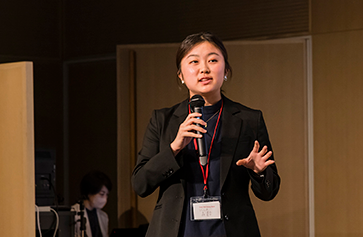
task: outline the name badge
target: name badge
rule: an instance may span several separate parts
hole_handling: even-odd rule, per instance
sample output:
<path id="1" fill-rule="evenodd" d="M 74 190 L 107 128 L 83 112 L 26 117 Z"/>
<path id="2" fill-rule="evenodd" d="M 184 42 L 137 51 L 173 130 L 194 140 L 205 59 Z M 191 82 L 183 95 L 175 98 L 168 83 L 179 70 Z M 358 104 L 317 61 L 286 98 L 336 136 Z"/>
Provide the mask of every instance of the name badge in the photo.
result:
<path id="1" fill-rule="evenodd" d="M 191 197 L 190 200 L 190 215 L 191 221 L 203 220 L 222 219 L 221 216 L 221 199 L 220 197 L 212 196 L 205 198 L 201 196 L 199 197 Z"/>

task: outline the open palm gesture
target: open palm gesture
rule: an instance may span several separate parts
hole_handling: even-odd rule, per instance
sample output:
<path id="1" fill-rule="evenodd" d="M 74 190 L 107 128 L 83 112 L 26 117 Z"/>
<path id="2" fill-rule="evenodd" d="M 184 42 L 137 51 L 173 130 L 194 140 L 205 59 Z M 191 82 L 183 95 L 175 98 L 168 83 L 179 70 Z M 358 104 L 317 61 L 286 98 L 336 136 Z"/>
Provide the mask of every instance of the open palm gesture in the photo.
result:
<path id="1" fill-rule="evenodd" d="M 256 140 L 253 148 L 251 152 L 247 158 L 241 159 L 236 162 L 237 165 L 240 166 L 242 165 L 252 170 L 256 173 L 259 174 L 263 172 L 267 167 L 275 162 L 274 160 L 268 160 L 271 156 L 272 155 L 272 151 L 268 151 L 268 150 L 267 146 L 265 146 L 259 151 L 260 146 L 258 141 Z"/>

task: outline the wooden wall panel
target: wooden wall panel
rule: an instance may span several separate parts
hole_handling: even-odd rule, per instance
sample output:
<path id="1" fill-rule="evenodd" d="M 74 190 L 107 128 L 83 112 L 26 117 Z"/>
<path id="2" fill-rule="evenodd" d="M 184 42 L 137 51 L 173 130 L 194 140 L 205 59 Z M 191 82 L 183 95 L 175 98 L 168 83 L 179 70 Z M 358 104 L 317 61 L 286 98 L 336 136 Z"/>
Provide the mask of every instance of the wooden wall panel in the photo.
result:
<path id="1" fill-rule="evenodd" d="M 1 207 L 0 210 L 0 236 L 35 236 L 35 193 L 34 170 L 34 135 L 33 102 L 33 68 L 31 62 L 0 64 L 0 184 L 1 188 L 0 203 Z"/>
<path id="2" fill-rule="evenodd" d="M 131 156 L 130 121 L 130 97 L 129 68 L 129 51 L 127 50 L 123 51 L 118 45 L 117 50 L 117 167 L 118 191 L 117 195 L 118 199 L 118 208 L 117 212 L 118 218 L 118 226 L 122 228 L 132 227 L 131 212 L 131 204 L 132 200 L 131 194 L 132 190 L 131 185 L 131 172 L 133 164 L 131 164 Z"/>
<path id="3" fill-rule="evenodd" d="M 344 1 L 340 0 L 311 0 L 311 14 L 312 34 L 313 34 L 344 31 L 362 29 L 363 27 L 363 1 L 359 0 Z"/>
<path id="4" fill-rule="evenodd" d="M 187 91 L 178 87 L 175 65 L 175 55 L 178 44 L 167 44 L 163 45 L 136 45 L 118 46 L 117 50 L 118 68 L 118 155 L 119 178 L 124 181 L 119 183 L 119 226 L 126 227 L 131 224 L 129 220 L 131 209 L 131 198 L 129 192 L 133 192 L 130 184 L 131 172 L 135 164 L 131 164 L 129 159 L 131 155 L 130 142 L 129 138 L 131 133 L 129 111 L 130 113 L 129 51 L 134 50 L 136 54 L 137 102 L 137 129 L 136 133 L 137 141 L 137 152 L 141 149 L 142 140 L 153 109 L 171 106 L 188 97 Z M 155 192 L 147 198 L 137 198 L 138 212 L 138 224 L 147 224 L 151 217 L 157 197 L 157 192 Z"/>
<path id="5" fill-rule="evenodd" d="M 363 30 L 325 34 L 313 36 L 314 88 L 315 164 L 315 197 L 316 237 L 350 237 L 363 235 L 363 214 L 363 207 L 362 203 L 363 195 L 363 175 L 361 169 L 363 161 L 360 157 L 360 152 L 363 142 L 363 108 L 362 104 L 363 100 L 362 90 L 363 86 Z"/>
<path id="6" fill-rule="evenodd" d="M 281 179 L 281 188 L 279 194 L 271 202 L 264 202 L 258 199 L 250 192 L 259 222 L 262 236 L 272 236 L 301 237 L 308 236 L 309 227 L 308 184 L 307 115 L 307 92 L 306 43 L 304 38 L 299 39 L 238 43 L 226 43 L 234 76 L 224 84 L 226 95 L 250 107 L 262 110 L 269 133 L 277 166 Z"/>
<path id="7" fill-rule="evenodd" d="M 4 22 L 0 26 L 0 30 L 2 37 L 0 37 L 0 55 L 7 57 L 12 61 L 19 60 L 20 57 L 23 60 L 39 60 L 39 58 L 61 59 L 63 47 L 62 42 L 62 34 L 61 1 L 37 2 L 39 3 L 22 0 L 18 1 L 10 1 L 2 2 L 0 18 L 0 22 Z"/>
<path id="8" fill-rule="evenodd" d="M 84 0 L 77 1 L 66 1 L 64 21 L 65 25 L 65 58 L 78 58 L 93 55 L 100 55 L 114 52 L 116 44 L 142 44 L 179 42 L 188 35 L 202 31 L 211 31 L 217 34 L 224 40 L 255 38 L 273 38 L 307 34 L 309 30 L 309 0 L 296 0 L 292 1 L 280 0 L 261 0 L 257 1 L 243 0 L 231 0 L 227 2 L 216 0 L 188 1 L 170 1 L 166 0 L 156 1 L 112 1 L 101 4 Z M 201 9 L 210 16 L 216 17 L 205 17 L 200 11 Z"/>

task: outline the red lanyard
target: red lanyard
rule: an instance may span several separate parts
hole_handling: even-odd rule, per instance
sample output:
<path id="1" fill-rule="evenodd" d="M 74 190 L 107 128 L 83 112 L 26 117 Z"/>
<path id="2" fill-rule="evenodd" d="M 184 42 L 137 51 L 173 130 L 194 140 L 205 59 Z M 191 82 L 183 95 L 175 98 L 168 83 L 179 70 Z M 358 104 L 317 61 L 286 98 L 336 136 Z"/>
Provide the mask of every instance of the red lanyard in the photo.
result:
<path id="1" fill-rule="evenodd" d="M 223 107 L 223 99 L 222 102 L 216 125 L 215 126 L 213 135 L 209 149 L 208 155 L 207 162 L 205 169 L 204 168 L 199 162 L 203 176 L 204 183 L 204 187 L 203 191 L 205 196 L 207 192 L 207 183 L 209 167 L 209 162 L 211 154 L 211 152 L 215 137 L 216 133 L 219 123 Z M 197 151 L 198 150 L 197 143 L 196 139 L 192 140 L 194 141 L 195 150 Z M 191 112 L 189 106 L 189 113 Z"/>

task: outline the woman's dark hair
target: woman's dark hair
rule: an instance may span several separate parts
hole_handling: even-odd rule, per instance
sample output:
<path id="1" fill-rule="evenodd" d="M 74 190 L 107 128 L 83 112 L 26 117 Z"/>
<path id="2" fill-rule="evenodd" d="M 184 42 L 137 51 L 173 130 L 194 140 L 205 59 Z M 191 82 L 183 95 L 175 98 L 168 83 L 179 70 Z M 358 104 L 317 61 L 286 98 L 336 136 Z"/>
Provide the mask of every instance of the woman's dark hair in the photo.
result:
<path id="1" fill-rule="evenodd" d="M 177 75 L 181 74 L 181 62 L 182 60 L 185 56 L 194 46 L 198 44 L 206 41 L 212 44 L 218 48 L 221 51 L 224 58 L 225 64 L 225 70 L 231 75 L 232 71 L 231 67 L 228 61 L 228 55 L 224 45 L 220 39 L 215 35 L 209 32 L 199 32 L 201 33 L 193 34 L 188 36 L 184 39 L 179 47 L 176 56 Z"/>
<path id="2" fill-rule="evenodd" d="M 104 173 L 100 171 L 96 170 L 95 170 L 86 174 L 82 179 L 80 185 L 80 191 L 83 199 L 88 199 L 88 195 L 92 195 L 96 194 L 100 192 L 103 186 L 106 186 L 109 191 L 111 191 L 112 187 L 112 185 L 111 181 L 108 176 Z"/>

